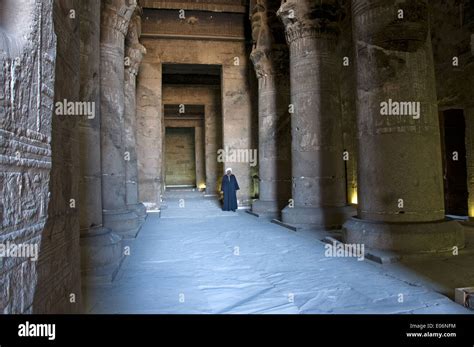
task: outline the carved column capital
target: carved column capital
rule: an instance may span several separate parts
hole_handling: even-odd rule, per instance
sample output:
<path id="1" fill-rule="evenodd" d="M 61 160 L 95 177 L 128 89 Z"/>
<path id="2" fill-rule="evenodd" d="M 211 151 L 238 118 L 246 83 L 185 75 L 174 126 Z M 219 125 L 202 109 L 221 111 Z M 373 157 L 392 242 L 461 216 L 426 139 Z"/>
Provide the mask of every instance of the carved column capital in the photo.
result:
<path id="1" fill-rule="evenodd" d="M 268 0 L 257 0 L 251 16 L 252 28 L 252 37 L 254 42 L 254 46 L 250 56 L 255 68 L 258 79 L 259 78 L 280 73 L 284 70 L 281 69 L 283 56 L 282 51 L 288 50 L 285 44 L 283 48 L 281 44 L 275 43 L 273 34 L 274 26 L 272 26 L 272 19 L 276 19 L 274 10 L 272 11 L 268 6 Z"/>
<path id="2" fill-rule="evenodd" d="M 139 42 L 139 38 L 141 34 L 141 7 L 136 7 L 135 11 L 130 21 L 125 41 L 126 47 L 126 71 L 136 76 L 138 73 L 140 65 L 146 52 L 146 48 Z"/>
<path id="3" fill-rule="evenodd" d="M 254 42 L 254 46 L 250 56 L 255 68 L 258 78 L 262 77 L 269 74 L 273 74 L 271 61 L 270 59 L 270 55 L 273 39 L 268 23 L 267 6 L 267 0 L 257 0 L 252 11 L 251 21 L 252 27 L 252 38 Z"/>
<path id="4" fill-rule="evenodd" d="M 101 18 L 101 26 L 104 28 L 108 28 L 115 31 L 119 32 L 125 36 L 127 35 L 129 23 L 134 13 L 137 6 L 136 0 L 105 0 L 102 5 Z"/>
<path id="5" fill-rule="evenodd" d="M 290 44 L 296 40 L 306 37 L 312 37 L 335 36 L 339 33 L 339 25 L 340 21 L 343 16 L 343 8 L 337 0 L 324 0 L 320 1 L 304 0 L 288 0 L 283 2 L 277 13 L 284 25 L 287 42 Z"/>
<path id="6" fill-rule="evenodd" d="M 126 57 L 128 58 L 128 62 L 125 67 L 128 72 L 136 76 L 138 74 L 139 68 L 144 56 L 146 53 L 146 48 L 142 45 L 139 43 L 137 43 L 132 46 L 127 47 L 126 50 Z"/>
<path id="7" fill-rule="evenodd" d="M 269 75 L 273 75 L 274 73 L 273 65 L 271 60 L 270 51 L 257 49 L 254 49 L 250 56 L 251 61 L 252 61 L 258 78 L 264 77 Z"/>
<path id="8" fill-rule="evenodd" d="M 398 1 L 396 0 L 352 0 L 352 17 L 354 30 L 357 34 L 361 41 L 374 46 L 382 47 L 383 49 L 407 52 L 413 52 L 423 47 L 428 37 L 429 29 L 429 17 L 428 0 L 422 0 Z"/>

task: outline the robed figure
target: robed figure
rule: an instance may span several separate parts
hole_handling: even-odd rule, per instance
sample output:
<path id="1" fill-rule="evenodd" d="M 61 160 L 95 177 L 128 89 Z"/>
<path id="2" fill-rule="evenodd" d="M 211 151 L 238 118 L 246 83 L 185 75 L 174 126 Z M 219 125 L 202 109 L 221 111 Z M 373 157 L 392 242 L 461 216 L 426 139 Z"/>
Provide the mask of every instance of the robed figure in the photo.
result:
<path id="1" fill-rule="evenodd" d="M 240 189 L 236 177 L 232 173 L 232 171 L 229 167 L 226 172 L 222 179 L 221 191 L 223 192 L 223 211 L 231 211 L 235 212 L 237 210 L 238 206 L 237 202 L 236 191 Z"/>

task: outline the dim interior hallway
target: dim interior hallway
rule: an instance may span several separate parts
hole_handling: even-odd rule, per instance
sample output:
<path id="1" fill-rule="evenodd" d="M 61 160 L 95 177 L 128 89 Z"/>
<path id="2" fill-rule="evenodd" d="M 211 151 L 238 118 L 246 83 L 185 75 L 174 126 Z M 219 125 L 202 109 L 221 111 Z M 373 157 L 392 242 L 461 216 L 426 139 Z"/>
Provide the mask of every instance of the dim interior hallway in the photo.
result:
<path id="1" fill-rule="evenodd" d="M 326 258 L 324 245 L 314 232 L 294 232 L 241 211 L 235 213 L 221 211 L 216 200 L 206 199 L 198 192 L 173 192 L 166 195 L 161 216 L 150 213 L 136 240 L 130 243 L 131 253 L 125 260 L 113 283 L 105 285 L 97 285 L 87 288 L 86 313 L 170 313 L 179 314 L 210 313 L 469 313 L 464 308 L 454 303 L 446 297 L 419 284 L 406 282 L 390 275 L 382 266 L 368 260 L 359 261 L 355 258 Z"/>

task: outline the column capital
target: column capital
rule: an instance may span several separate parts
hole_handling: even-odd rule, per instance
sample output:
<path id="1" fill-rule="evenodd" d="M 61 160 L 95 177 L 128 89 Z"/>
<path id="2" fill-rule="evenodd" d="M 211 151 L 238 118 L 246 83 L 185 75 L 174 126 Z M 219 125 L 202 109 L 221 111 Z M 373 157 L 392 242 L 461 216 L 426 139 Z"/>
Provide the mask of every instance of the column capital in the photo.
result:
<path id="1" fill-rule="evenodd" d="M 286 45 L 277 44 L 274 39 L 271 21 L 275 19 L 275 11 L 271 11 L 268 7 L 268 0 L 258 0 L 253 9 L 251 18 L 252 28 L 252 37 L 254 42 L 254 46 L 250 56 L 255 68 L 258 79 L 259 78 L 281 72 L 284 58 L 288 59 L 288 55 L 283 53 L 288 50 Z"/>
<path id="2" fill-rule="evenodd" d="M 250 58 L 253 63 L 258 78 L 269 76 L 287 74 L 288 67 L 289 61 L 289 56 L 288 47 L 285 45 L 279 45 L 273 44 L 270 50 L 266 50 L 258 49 L 254 48 L 250 56 Z"/>
<path id="3" fill-rule="evenodd" d="M 387 50 L 409 52 L 413 52 L 423 47 L 429 35 L 429 9 L 427 0 L 415 0 L 402 2 L 395 0 L 353 0 L 352 5 L 352 18 L 354 30 L 361 41 L 371 45 L 380 47 Z M 357 45 L 362 48 L 365 45 Z"/>
<path id="4" fill-rule="evenodd" d="M 269 75 L 273 75 L 274 73 L 273 65 L 271 59 L 271 51 L 258 49 L 254 49 L 251 53 L 250 58 L 254 66 L 257 76 L 257 78 L 261 78 Z"/>
<path id="5" fill-rule="evenodd" d="M 129 24 L 133 14 L 137 6 L 137 0 L 106 0 L 102 2 L 101 17 L 101 26 L 104 28 L 108 28 L 115 31 L 119 32 L 125 36 L 127 35 L 128 29 Z"/>
<path id="6" fill-rule="evenodd" d="M 272 34 L 268 23 L 267 4 L 267 0 L 257 0 L 252 11 L 251 21 L 252 29 L 252 38 L 254 42 L 254 46 L 250 56 L 255 68 L 258 79 L 259 78 L 269 75 L 273 75 L 273 68 L 270 55 L 271 55 L 271 51 L 273 40 Z"/>
<path id="7" fill-rule="evenodd" d="M 140 43 L 136 43 L 135 45 L 129 46 L 126 47 L 126 56 L 129 60 L 125 67 L 126 71 L 136 76 L 138 74 L 139 68 L 144 56 L 146 53 L 146 48 L 142 45 Z"/>
<path id="8" fill-rule="evenodd" d="M 141 22 L 142 8 L 138 6 L 136 6 L 134 11 L 130 19 L 125 39 L 125 44 L 127 45 L 131 45 L 139 41 L 139 39 L 141 35 L 142 30 L 141 29 Z"/>
<path id="9" fill-rule="evenodd" d="M 136 76 L 138 73 L 140 65 L 146 52 L 146 48 L 139 42 L 139 38 L 141 34 L 141 7 L 136 7 L 135 11 L 132 17 L 128 28 L 128 32 L 125 39 L 126 49 L 126 56 L 128 59 L 128 63 L 125 67 L 128 72 Z"/>
<path id="10" fill-rule="evenodd" d="M 296 40 L 306 37 L 313 37 L 336 36 L 339 32 L 339 24 L 344 14 L 343 8 L 337 0 L 323 0 L 319 1 L 305 0 L 287 0 L 282 2 L 281 6 L 277 13 L 285 28 L 286 37 L 288 44 Z"/>

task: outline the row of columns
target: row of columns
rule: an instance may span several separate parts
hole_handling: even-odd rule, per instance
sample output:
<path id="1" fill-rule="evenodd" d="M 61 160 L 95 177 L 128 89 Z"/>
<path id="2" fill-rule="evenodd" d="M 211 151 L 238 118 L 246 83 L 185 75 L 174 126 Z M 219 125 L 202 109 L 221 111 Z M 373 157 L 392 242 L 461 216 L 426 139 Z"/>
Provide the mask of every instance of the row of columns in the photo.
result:
<path id="1" fill-rule="evenodd" d="M 352 209 L 346 202 L 344 162 L 342 156 L 343 151 L 339 91 L 336 77 L 337 65 L 336 47 L 338 31 L 338 9 L 335 3 L 317 4 L 313 1 L 287 1 L 282 3 L 277 13 L 283 23 L 289 50 L 290 99 L 288 104 L 282 108 L 276 108 L 276 99 L 270 96 L 285 94 L 278 83 L 272 83 L 275 47 L 270 35 L 265 33 L 271 31 L 268 21 L 264 20 L 272 10 L 273 1 L 263 0 L 257 2 L 253 22 L 261 23 L 258 36 L 254 31 L 255 46 L 252 56 L 259 80 L 259 110 L 260 196 L 277 202 L 278 197 L 273 193 L 281 183 L 267 173 L 275 162 L 274 158 L 267 158 L 265 151 L 269 145 L 282 148 L 284 144 L 280 143 L 266 120 L 270 117 L 278 117 L 278 111 L 291 115 L 291 186 L 292 190 L 288 204 L 281 212 L 283 222 L 298 227 L 339 228 Z M 261 65 L 267 66 L 265 73 L 260 73 Z"/>
<path id="2" fill-rule="evenodd" d="M 343 238 L 346 243 L 363 243 L 366 247 L 406 252 L 444 251 L 464 246 L 463 230 L 458 223 L 445 219 L 442 177 L 441 153 L 433 57 L 429 30 L 427 1 L 419 0 L 409 4 L 393 0 L 368 0 L 351 2 L 353 41 L 355 45 L 357 86 L 358 198 L 357 212 L 347 205 L 340 104 L 340 94 L 337 77 L 342 58 L 337 55 L 339 24 L 344 13 L 337 0 L 287 0 L 282 2 L 277 12 L 284 26 L 289 53 L 291 107 L 295 110 L 291 117 L 292 145 L 292 194 L 290 202 L 282 211 L 282 221 L 292 226 L 329 229 L 343 226 Z M 278 84 L 265 83 L 269 78 L 265 75 L 259 77 L 260 127 L 260 150 L 261 196 L 276 200 L 270 193 L 277 184 L 265 170 L 275 164 L 266 161 L 265 152 L 268 143 L 278 146 L 276 138 L 263 121 L 270 116 L 266 113 L 267 105 L 276 103 L 268 95 L 268 90 L 277 94 Z M 381 104 L 390 101 L 420 103 L 420 117 L 381 114 Z M 258 75 L 260 61 L 257 57 L 271 58 L 271 41 L 264 35 L 254 35 L 255 47 L 252 56 Z M 255 8 L 265 9 L 268 14 L 271 0 L 257 1 Z M 273 117 L 278 116 L 278 111 L 272 110 Z M 400 10 L 407 14 L 399 18 Z M 262 24 L 268 26 L 263 19 Z"/>
<path id="3" fill-rule="evenodd" d="M 80 120 L 81 158 L 80 188 L 81 194 L 81 254 L 83 275 L 90 280 L 111 280 L 119 268 L 123 254 L 122 247 L 122 239 L 136 236 L 146 215 L 145 207 L 138 202 L 136 140 L 135 81 L 139 65 L 146 49 L 137 42 L 140 34 L 140 14 L 136 2 L 124 0 L 109 0 L 105 1 L 82 1 L 80 14 L 81 22 L 81 101 L 95 103 L 95 118 L 91 119 L 84 118 Z"/>

